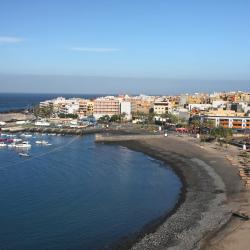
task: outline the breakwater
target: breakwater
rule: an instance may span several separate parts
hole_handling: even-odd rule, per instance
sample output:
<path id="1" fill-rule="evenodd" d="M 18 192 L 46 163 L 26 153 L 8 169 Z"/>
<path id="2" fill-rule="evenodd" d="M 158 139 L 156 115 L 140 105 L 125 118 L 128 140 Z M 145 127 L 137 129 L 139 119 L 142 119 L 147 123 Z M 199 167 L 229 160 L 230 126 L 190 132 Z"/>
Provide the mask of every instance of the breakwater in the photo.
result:
<path id="1" fill-rule="evenodd" d="M 163 135 L 161 134 L 143 134 L 125 135 L 108 135 L 96 134 L 95 137 L 95 142 L 115 142 L 139 140 L 152 139 L 156 139 L 163 138 Z"/>
<path id="2" fill-rule="evenodd" d="M 49 133 L 62 134 L 80 135 L 88 134 L 101 133 L 105 131 L 105 129 L 103 128 L 66 128 L 51 128 L 33 127 L 28 127 L 30 128 L 25 128 L 25 132 Z"/>

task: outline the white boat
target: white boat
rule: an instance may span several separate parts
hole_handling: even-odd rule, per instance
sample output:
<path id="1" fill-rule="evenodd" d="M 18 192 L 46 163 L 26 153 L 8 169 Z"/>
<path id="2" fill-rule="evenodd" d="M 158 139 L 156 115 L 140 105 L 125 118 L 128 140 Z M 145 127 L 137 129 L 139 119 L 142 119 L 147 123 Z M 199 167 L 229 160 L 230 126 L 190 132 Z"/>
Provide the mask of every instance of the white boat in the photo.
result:
<path id="1" fill-rule="evenodd" d="M 16 148 L 31 148 L 31 144 L 29 142 L 25 141 L 24 142 L 17 144 L 16 143 Z"/>
<path id="2" fill-rule="evenodd" d="M 0 142 L 0 147 L 6 147 L 8 145 L 2 142 Z"/>
<path id="3" fill-rule="evenodd" d="M 8 147 L 11 148 L 17 147 L 16 146 L 16 144 L 14 143 L 8 144 Z"/>
<path id="4" fill-rule="evenodd" d="M 19 153 L 19 156 L 26 157 L 30 157 L 30 155 L 26 153 Z"/>
<path id="5" fill-rule="evenodd" d="M 27 138 L 31 138 L 33 136 L 30 134 L 23 134 L 22 136 Z"/>
<path id="6" fill-rule="evenodd" d="M 34 142 L 37 144 L 44 145 L 48 146 L 53 144 L 49 144 L 47 141 L 43 140 L 42 141 L 38 141 Z"/>
<path id="7" fill-rule="evenodd" d="M 21 139 L 17 138 L 12 140 L 15 142 L 21 142 L 23 140 Z"/>

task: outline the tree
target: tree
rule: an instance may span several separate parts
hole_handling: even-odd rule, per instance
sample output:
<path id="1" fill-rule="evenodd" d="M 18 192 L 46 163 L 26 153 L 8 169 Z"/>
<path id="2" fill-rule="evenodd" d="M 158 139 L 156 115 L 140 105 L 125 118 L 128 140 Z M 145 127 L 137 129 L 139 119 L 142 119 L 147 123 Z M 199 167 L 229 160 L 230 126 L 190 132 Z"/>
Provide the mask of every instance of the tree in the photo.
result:
<path id="1" fill-rule="evenodd" d="M 200 132 L 201 125 L 201 121 L 198 119 L 192 119 L 190 123 L 191 126 L 194 133 Z"/>
<path id="2" fill-rule="evenodd" d="M 206 120 L 203 122 L 203 126 L 210 129 L 210 130 L 214 128 L 215 126 L 215 121 L 213 120 Z"/>
<path id="3" fill-rule="evenodd" d="M 50 118 L 52 116 L 53 112 L 53 106 L 49 105 L 47 106 L 42 107 L 38 106 L 34 107 L 34 114 L 37 118 L 39 116 L 45 118 Z"/>
<path id="4" fill-rule="evenodd" d="M 61 118 L 68 118 L 77 119 L 78 117 L 78 115 L 76 114 L 69 114 L 62 113 L 58 114 L 58 117 Z"/>
<path id="5" fill-rule="evenodd" d="M 121 120 L 121 116 L 119 115 L 114 114 L 116 115 L 112 115 L 109 120 L 111 122 L 116 122 Z"/>
<path id="6" fill-rule="evenodd" d="M 109 115 L 105 115 L 101 117 L 98 119 L 98 122 L 103 123 L 108 123 L 110 120 L 110 116 Z"/>
<path id="7" fill-rule="evenodd" d="M 165 112 L 167 113 L 161 114 L 162 119 L 163 118 L 166 118 L 170 124 L 171 123 L 177 124 L 179 121 L 180 120 L 179 117 L 169 112 Z"/>
<path id="8" fill-rule="evenodd" d="M 220 144 L 222 145 L 222 141 L 223 139 L 228 143 L 230 139 L 231 139 L 233 134 L 232 129 L 228 128 L 225 128 L 221 126 L 215 128 L 213 128 L 211 132 L 211 135 L 215 137 L 217 139 L 215 140 L 220 140 Z"/>
<path id="9" fill-rule="evenodd" d="M 124 121 L 124 120 L 127 115 L 124 111 L 122 114 L 121 112 L 120 118 L 121 122 Z"/>
<path id="10" fill-rule="evenodd" d="M 154 112 L 149 112 L 147 119 L 149 123 L 154 123 L 154 118 L 156 115 L 156 113 Z"/>

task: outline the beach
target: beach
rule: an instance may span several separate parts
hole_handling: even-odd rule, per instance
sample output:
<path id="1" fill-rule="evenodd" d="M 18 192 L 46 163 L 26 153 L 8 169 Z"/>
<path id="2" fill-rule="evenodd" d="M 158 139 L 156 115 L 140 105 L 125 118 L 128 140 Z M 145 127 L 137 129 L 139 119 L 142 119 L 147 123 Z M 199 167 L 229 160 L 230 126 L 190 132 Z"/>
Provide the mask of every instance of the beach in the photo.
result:
<path id="1" fill-rule="evenodd" d="M 142 152 L 152 157 L 163 161 L 175 171 L 181 179 L 183 184 L 182 194 L 175 208 L 168 216 L 160 218 L 161 222 L 152 226 L 150 231 L 145 230 L 133 245 L 131 249 L 214 249 L 214 244 L 222 243 L 225 236 L 225 228 L 227 229 L 239 219 L 232 217 L 232 211 L 239 211 L 241 204 L 238 199 L 245 195 L 244 187 L 238 175 L 237 167 L 232 164 L 218 148 L 214 148 L 213 143 L 208 147 L 198 143 L 196 139 L 188 136 L 178 137 L 172 134 L 171 136 L 152 139 L 153 138 L 119 141 L 118 143 L 131 149 Z M 216 243 L 216 237 L 220 236 Z M 218 249 L 228 249 L 226 248 L 215 248 Z M 236 248 L 240 250 L 245 248 Z"/>

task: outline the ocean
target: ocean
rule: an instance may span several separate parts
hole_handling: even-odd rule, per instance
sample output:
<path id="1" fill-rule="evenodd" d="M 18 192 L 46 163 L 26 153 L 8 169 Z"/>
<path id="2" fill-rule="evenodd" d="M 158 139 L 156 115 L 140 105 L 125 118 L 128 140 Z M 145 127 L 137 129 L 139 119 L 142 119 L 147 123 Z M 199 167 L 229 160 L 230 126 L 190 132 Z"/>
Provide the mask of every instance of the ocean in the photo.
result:
<path id="1" fill-rule="evenodd" d="M 16 111 L 30 108 L 35 105 L 39 104 L 39 102 L 52 99 L 58 97 L 62 96 L 66 98 L 74 97 L 89 98 L 87 99 L 95 98 L 100 96 L 102 95 L 94 94 L 59 94 L 61 93 L 55 94 L 26 94 L 0 93 L 0 113 L 3 112 Z"/>

